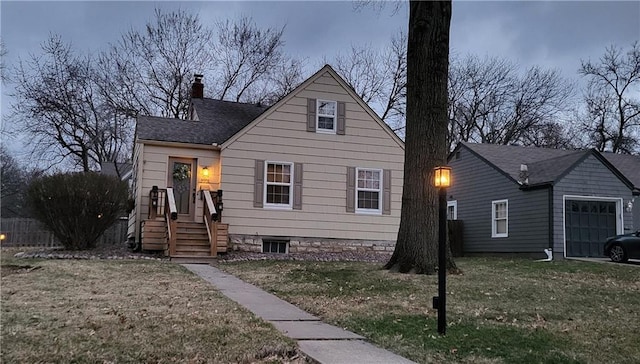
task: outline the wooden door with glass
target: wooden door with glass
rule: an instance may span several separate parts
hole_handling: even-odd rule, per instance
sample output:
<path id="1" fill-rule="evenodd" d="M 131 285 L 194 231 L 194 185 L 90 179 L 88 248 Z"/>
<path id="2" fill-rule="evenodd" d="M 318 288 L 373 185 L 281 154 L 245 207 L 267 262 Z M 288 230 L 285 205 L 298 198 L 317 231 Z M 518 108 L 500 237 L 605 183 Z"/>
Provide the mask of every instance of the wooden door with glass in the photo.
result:
<path id="1" fill-rule="evenodd" d="M 178 213 L 178 219 L 185 221 L 194 221 L 195 217 L 196 191 L 196 159 L 169 157 L 169 169 L 167 186 L 173 188 L 174 196 Z"/>

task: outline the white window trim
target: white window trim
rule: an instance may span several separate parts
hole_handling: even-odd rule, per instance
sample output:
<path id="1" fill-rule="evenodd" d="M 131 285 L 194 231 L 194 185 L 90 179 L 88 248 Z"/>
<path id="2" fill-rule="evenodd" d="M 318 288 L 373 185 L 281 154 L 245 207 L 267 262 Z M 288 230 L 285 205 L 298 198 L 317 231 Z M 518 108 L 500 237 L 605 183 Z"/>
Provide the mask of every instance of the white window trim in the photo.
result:
<path id="1" fill-rule="evenodd" d="M 316 132 L 321 133 L 336 134 L 337 127 L 338 109 L 338 105 L 337 101 L 317 99 L 316 102 Z M 321 114 L 320 111 L 320 104 L 323 102 L 328 103 L 332 103 L 335 105 L 334 109 L 335 111 L 335 115 Z M 334 120 L 333 125 L 333 129 L 319 128 L 319 117 L 333 117 Z"/>
<path id="2" fill-rule="evenodd" d="M 451 201 L 447 201 L 447 212 L 449 208 L 449 207 L 453 207 L 453 216 L 451 216 L 452 221 L 453 220 L 457 220 L 457 200 L 453 200 Z"/>
<path id="3" fill-rule="evenodd" d="M 496 200 L 492 201 L 491 216 L 492 234 L 492 238 L 499 238 L 508 237 L 509 225 L 509 216 L 508 199 L 504 199 L 502 200 Z M 496 225 L 497 220 L 495 216 L 496 208 L 497 205 L 504 203 L 505 205 L 506 215 L 505 219 L 506 223 L 505 225 L 506 233 L 497 233 L 497 223 Z"/>
<path id="4" fill-rule="evenodd" d="M 362 214 L 367 214 L 382 215 L 382 203 L 384 187 L 383 184 L 383 170 L 374 168 L 358 168 L 357 166 L 355 173 L 355 212 Z M 379 178 L 380 176 L 379 185 L 379 189 L 359 188 L 358 185 L 358 176 L 360 170 L 365 171 L 375 171 L 379 172 Z M 378 192 L 379 196 L 377 209 L 367 209 L 358 207 L 358 191 L 365 191 Z"/>
<path id="5" fill-rule="evenodd" d="M 276 161 L 265 161 L 264 170 L 264 175 L 263 202 L 264 200 L 263 207 L 268 209 L 293 210 L 293 198 L 294 188 L 293 184 L 294 176 L 294 163 L 290 162 Z M 268 182 L 268 164 L 275 164 L 290 165 L 290 183 Z M 274 185 L 289 186 L 289 204 L 276 204 L 267 202 L 267 189 L 268 185 Z"/>

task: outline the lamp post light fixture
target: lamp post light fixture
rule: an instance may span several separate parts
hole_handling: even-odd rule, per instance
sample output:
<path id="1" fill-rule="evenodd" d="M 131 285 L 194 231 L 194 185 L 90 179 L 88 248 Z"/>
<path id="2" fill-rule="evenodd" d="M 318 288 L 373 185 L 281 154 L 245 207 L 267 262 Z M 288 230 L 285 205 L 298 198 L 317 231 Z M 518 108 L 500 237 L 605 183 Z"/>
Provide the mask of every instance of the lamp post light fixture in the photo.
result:
<path id="1" fill-rule="evenodd" d="M 438 219 L 439 223 L 438 234 L 438 286 L 438 296 L 433 298 L 433 308 L 438 310 L 438 333 L 442 335 L 446 335 L 446 256 L 447 214 L 446 190 L 451 184 L 451 167 L 439 166 L 434 168 L 434 186 L 438 188 Z"/>

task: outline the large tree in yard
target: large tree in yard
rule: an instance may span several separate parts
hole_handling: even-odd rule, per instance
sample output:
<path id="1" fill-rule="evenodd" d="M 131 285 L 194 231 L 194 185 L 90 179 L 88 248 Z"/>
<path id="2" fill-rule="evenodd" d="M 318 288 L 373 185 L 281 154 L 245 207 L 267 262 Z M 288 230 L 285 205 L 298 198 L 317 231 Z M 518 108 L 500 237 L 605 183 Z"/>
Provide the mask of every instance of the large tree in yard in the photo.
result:
<path id="1" fill-rule="evenodd" d="M 452 8 L 451 1 L 410 1 L 410 7 L 407 49 L 407 86 L 405 156 L 401 220 L 395 250 L 385 268 L 403 273 L 432 274 L 436 271 L 437 264 L 438 216 L 438 193 L 431 183 L 434 167 L 445 163 L 447 152 L 447 132 L 448 122 L 447 107 L 448 103 L 447 92 L 449 48 L 449 32 Z M 449 253 L 448 269 L 456 268 Z"/>

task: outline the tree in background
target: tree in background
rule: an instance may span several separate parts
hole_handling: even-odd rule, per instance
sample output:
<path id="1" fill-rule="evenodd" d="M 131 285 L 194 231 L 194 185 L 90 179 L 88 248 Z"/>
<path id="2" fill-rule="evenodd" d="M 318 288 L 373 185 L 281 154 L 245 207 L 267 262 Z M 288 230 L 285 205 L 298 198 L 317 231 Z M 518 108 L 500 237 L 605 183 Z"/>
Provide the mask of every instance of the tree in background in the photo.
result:
<path id="1" fill-rule="evenodd" d="M 185 119 L 188 111 L 193 74 L 203 74 L 208 85 L 205 91 L 214 98 L 227 100 L 247 102 L 271 102 L 285 95 L 301 82 L 302 65 L 300 61 L 286 56 L 283 52 L 283 28 L 258 28 L 251 18 L 244 17 L 234 21 L 230 20 L 216 24 L 215 30 L 202 24 L 198 16 L 182 10 L 165 13 L 156 8 L 154 20 L 147 23 L 144 32 L 132 29 L 123 34 L 119 42 L 113 44 L 100 57 L 100 81 L 105 95 L 109 95 L 109 103 L 116 109 L 133 117 L 140 114 Z"/>
<path id="2" fill-rule="evenodd" d="M 36 179 L 30 184 L 27 193 L 27 201 L 35 218 L 44 224 L 67 249 L 81 250 L 94 248 L 98 239 L 121 215 L 124 210 L 128 194 L 128 188 L 125 182 L 121 182 L 118 178 L 92 172 L 86 173 L 75 173 L 57 174 Z"/>
<path id="3" fill-rule="evenodd" d="M 397 132 L 402 136 L 404 132 L 406 101 L 406 48 L 407 38 L 405 33 L 402 32 L 392 38 L 390 44 L 378 51 L 370 45 L 353 45 L 348 53 L 339 53 L 334 60 L 333 65 L 336 70 L 364 101 L 377 111 L 378 115 Z"/>
<path id="4" fill-rule="evenodd" d="M 77 55 L 70 45 L 62 41 L 59 36 L 52 35 L 42 45 L 42 54 L 33 56 L 26 62 L 20 61 L 14 72 L 15 89 L 14 94 L 15 100 L 10 117 L 19 123 L 19 128 L 29 136 L 29 147 L 32 155 L 40 160 L 46 160 L 51 165 L 69 162 L 73 168 L 78 168 L 84 171 L 97 170 L 103 162 L 121 160 L 126 158 L 132 130 L 131 120 L 109 106 L 105 96 L 95 80 L 95 65 L 92 57 Z"/>
<path id="5" fill-rule="evenodd" d="M 438 196 L 436 188 L 432 185 L 433 167 L 445 164 L 447 152 L 447 92 L 449 57 L 449 32 L 451 16 L 451 1 L 426 2 L 410 1 L 407 52 L 407 109 L 404 175 L 401 218 L 397 241 L 394 252 L 384 268 L 405 273 L 432 274 L 436 271 L 438 244 Z M 455 265 L 451 257 L 448 262 L 449 269 L 455 269 Z"/>
<path id="6" fill-rule="evenodd" d="M 1 172 L 0 177 L 1 182 L 0 195 L 0 207 L 1 205 L 0 217 L 4 218 L 23 217 L 27 217 L 31 215 L 26 203 L 26 191 L 27 187 L 31 181 L 41 175 L 41 171 L 28 169 L 17 161 L 4 146 L 0 146 L 0 168 Z"/>
<path id="7" fill-rule="evenodd" d="M 625 54 L 622 49 L 612 46 L 608 47 L 598 62 L 582 61 L 579 73 L 588 79 L 589 83 L 584 95 L 586 111 L 582 117 L 583 127 L 588 136 L 590 145 L 600 151 L 609 151 L 615 153 L 631 153 L 640 151 L 640 45 L 636 41 Z"/>
<path id="8" fill-rule="evenodd" d="M 255 102 L 263 102 L 270 98 L 282 97 L 292 90 L 296 86 L 290 87 L 295 82 L 299 83 L 301 72 L 301 63 L 285 55 L 283 51 L 284 42 L 283 38 L 284 28 L 274 28 L 260 29 L 251 18 L 243 17 L 235 21 L 226 20 L 216 23 L 217 41 L 214 45 L 216 65 L 213 77 L 213 92 L 214 98 L 225 100 Z M 274 89 L 273 84 L 274 78 L 282 80 L 275 89 L 280 91 L 281 95 L 269 95 Z"/>
<path id="9" fill-rule="evenodd" d="M 7 70 L 5 58 L 7 54 L 7 50 L 5 45 L 1 38 L 0 39 L 0 81 L 4 83 L 7 79 L 6 68 Z"/>
<path id="10" fill-rule="evenodd" d="M 467 141 L 494 144 L 515 144 L 531 146 L 565 147 L 571 142 L 563 137 L 564 129 L 558 121 L 564 112 L 568 111 L 568 102 L 572 93 L 571 85 L 562 78 L 557 71 L 532 67 L 520 76 L 516 65 L 504 59 L 494 58 L 480 59 L 474 56 L 468 56 L 462 59 L 455 59 L 450 67 L 449 104 L 449 149 L 453 148 L 459 141 Z"/>
<path id="11" fill-rule="evenodd" d="M 213 62 L 213 32 L 202 24 L 197 16 L 182 10 L 166 13 L 156 8 L 154 21 L 147 23 L 143 31 L 132 29 L 124 33 L 116 44 L 112 44 L 100 57 L 100 78 L 104 93 L 110 95 L 109 102 L 118 109 L 134 117 L 139 114 L 178 118 L 183 118 L 187 115 L 191 85 L 194 73 L 201 73 L 212 68 Z"/>

